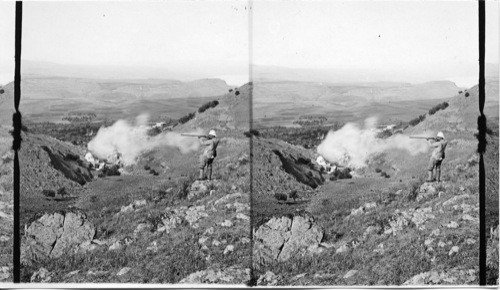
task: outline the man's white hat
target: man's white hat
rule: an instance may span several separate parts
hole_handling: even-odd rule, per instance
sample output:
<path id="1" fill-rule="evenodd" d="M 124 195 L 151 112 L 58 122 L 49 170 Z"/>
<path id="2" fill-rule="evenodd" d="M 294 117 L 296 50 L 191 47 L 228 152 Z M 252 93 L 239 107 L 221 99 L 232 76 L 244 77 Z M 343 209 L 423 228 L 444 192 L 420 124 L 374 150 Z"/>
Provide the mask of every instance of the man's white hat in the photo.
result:
<path id="1" fill-rule="evenodd" d="M 437 137 L 444 139 L 445 138 L 443 132 L 438 132 L 437 135 Z"/>
<path id="2" fill-rule="evenodd" d="M 216 137 L 216 133 L 215 130 L 210 130 L 208 135 L 210 135 Z"/>

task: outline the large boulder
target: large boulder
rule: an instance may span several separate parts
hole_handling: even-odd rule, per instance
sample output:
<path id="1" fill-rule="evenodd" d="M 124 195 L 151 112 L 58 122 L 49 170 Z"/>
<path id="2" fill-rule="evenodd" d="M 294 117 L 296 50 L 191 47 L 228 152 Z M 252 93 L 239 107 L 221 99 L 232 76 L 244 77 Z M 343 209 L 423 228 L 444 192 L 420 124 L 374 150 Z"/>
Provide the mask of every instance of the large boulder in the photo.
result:
<path id="1" fill-rule="evenodd" d="M 281 261 L 285 261 L 289 259 L 300 250 L 304 250 L 312 246 L 317 246 L 321 241 L 323 237 L 323 231 L 316 225 L 312 216 L 308 215 L 298 215 L 293 217 L 275 217 L 270 220 L 258 228 L 254 234 L 255 239 L 254 250 L 254 260 L 257 266 L 261 264 L 266 264 L 276 260 Z"/>
<path id="2" fill-rule="evenodd" d="M 95 226 L 88 221 L 86 215 L 81 212 L 77 211 L 75 212 L 67 212 L 46 214 L 33 222 L 25 229 L 25 236 L 23 240 L 22 260 L 25 262 L 35 261 L 51 257 L 61 257 L 67 250 L 78 248 L 81 244 L 91 242 L 96 232 Z"/>

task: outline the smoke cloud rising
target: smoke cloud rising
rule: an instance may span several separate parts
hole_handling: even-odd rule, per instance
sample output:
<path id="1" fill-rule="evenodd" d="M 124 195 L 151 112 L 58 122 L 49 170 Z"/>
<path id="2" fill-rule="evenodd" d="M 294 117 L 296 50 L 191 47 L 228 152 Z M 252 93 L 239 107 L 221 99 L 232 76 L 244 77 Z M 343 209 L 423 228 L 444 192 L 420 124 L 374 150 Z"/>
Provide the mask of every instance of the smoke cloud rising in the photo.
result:
<path id="1" fill-rule="evenodd" d="M 339 130 L 329 132 L 326 137 L 318 147 L 317 152 L 330 162 L 336 164 L 353 168 L 361 168 L 367 166 L 367 162 L 370 155 L 394 149 L 406 150 L 412 155 L 428 152 L 428 145 L 425 140 L 411 139 L 407 136 L 401 134 L 397 134 L 385 139 L 377 138 L 376 119 L 372 117 L 365 120 L 364 129 L 352 123 L 348 123 Z"/>
<path id="2" fill-rule="evenodd" d="M 164 147 L 177 148 L 184 154 L 198 150 L 200 144 L 197 138 L 181 136 L 178 132 L 163 132 L 155 136 L 148 136 L 147 132 L 150 128 L 147 125 L 148 115 L 141 115 L 136 118 L 135 126 L 124 120 L 117 121 L 112 126 L 100 128 L 96 135 L 88 144 L 88 149 L 92 154 L 100 159 L 107 159 L 116 153 L 120 153 L 122 162 L 126 165 L 130 165 L 135 163 L 139 155 L 149 150 L 159 147 Z M 194 134 L 203 134 L 201 129 L 194 132 L 188 132 Z"/>

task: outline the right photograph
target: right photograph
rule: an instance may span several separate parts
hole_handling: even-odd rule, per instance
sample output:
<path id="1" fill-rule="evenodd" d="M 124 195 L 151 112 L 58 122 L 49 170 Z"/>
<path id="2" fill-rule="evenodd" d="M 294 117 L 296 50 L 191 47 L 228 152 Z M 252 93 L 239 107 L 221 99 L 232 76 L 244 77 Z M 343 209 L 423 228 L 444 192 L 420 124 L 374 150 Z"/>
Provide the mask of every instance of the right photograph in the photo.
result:
<path id="1" fill-rule="evenodd" d="M 254 1 L 252 8 L 252 50 L 253 112 L 251 133 L 253 137 L 252 184 L 253 273 L 258 286 L 392 285 L 402 286 L 425 285 L 479 285 L 479 173 L 478 134 L 479 98 L 478 3 L 473 1 L 362 1 Z M 486 2 L 485 112 L 488 123 L 487 148 L 484 154 L 486 178 L 487 284 L 498 285 L 498 187 L 499 85 L 498 64 L 499 22 L 497 2 Z"/>

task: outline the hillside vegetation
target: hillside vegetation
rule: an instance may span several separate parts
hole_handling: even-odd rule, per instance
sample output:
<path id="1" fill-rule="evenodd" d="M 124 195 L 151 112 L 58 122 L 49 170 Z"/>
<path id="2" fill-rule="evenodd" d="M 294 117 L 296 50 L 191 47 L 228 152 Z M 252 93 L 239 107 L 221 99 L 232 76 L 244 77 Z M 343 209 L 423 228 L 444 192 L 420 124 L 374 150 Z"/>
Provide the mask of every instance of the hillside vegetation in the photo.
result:
<path id="1" fill-rule="evenodd" d="M 23 78 L 22 85 L 23 116 L 34 122 L 43 122 L 47 121 L 59 123 L 63 122 L 62 118 L 70 112 L 88 112 L 95 113 L 102 120 L 132 119 L 143 113 L 148 112 L 153 119 L 161 116 L 165 116 L 176 119 L 207 102 L 206 97 L 220 96 L 228 92 L 229 86 L 221 79 L 205 79 L 186 82 L 171 80 L 157 80 L 153 79 L 137 80 L 106 80 L 58 77 L 37 77 L 29 76 Z"/>
<path id="2" fill-rule="evenodd" d="M 407 151 L 393 150 L 372 155 L 367 162 L 367 166 L 353 171 L 353 178 L 332 181 L 314 166 L 314 151 L 291 145 L 273 138 L 254 137 L 254 201 L 253 208 L 254 242 L 254 265 L 259 285 L 478 285 L 478 273 L 479 236 L 478 161 L 476 132 L 478 111 L 477 86 L 468 90 L 469 95 L 459 94 L 447 100 L 448 107 L 429 114 L 417 124 L 408 127 L 401 133 L 405 135 L 434 134 L 442 130 L 449 141 L 442 169 L 442 183 L 425 183 L 428 154 L 409 155 Z M 488 240 L 488 283 L 496 285 L 498 276 L 498 185 L 498 133 L 491 129 L 486 157 L 487 181 L 487 214 Z M 277 150 L 292 153 L 296 171 L 286 169 L 291 164 L 273 156 Z M 490 96 L 498 96 L 498 84 L 486 84 Z M 491 105 L 495 100 L 486 103 L 492 116 L 498 116 L 498 109 Z M 298 172 L 318 181 L 317 186 L 304 181 Z M 298 198 L 290 199 L 292 191 L 297 191 Z M 289 195 L 284 200 L 278 197 L 278 193 Z M 310 162 L 311 166 L 299 167 Z"/>
<path id="3" fill-rule="evenodd" d="M 38 132 L 24 131 L 21 159 L 23 165 L 21 197 L 22 255 L 22 282 L 71 282 L 192 283 L 243 284 L 250 282 L 250 185 L 249 143 L 243 132 L 248 129 L 249 84 L 232 92 L 218 97 L 217 106 L 212 101 L 200 111 L 194 108 L 192 118 L 172 128 L 175 132 L 186 132 L 192 128 L 201 128 L 206 132 L 215 128 L 220 139 L 218 155 L 213 168 L 214 181 L 197 181 L 199 151 L 183 155 L 177 148 L 159 147 L 142 152 L 136 163 L 124 167 L 117 177 L 98 174 L 83 158 L 86 147 L 65 142 Z"/>
<path id="4" fill-rule="evenodd" d="M 254 85 L 253 100 L 255 128 L 271 126 L 290 126 L 298 115 L 324 115 L 329 119 L 323 124 L 328 125 L 334 122 L 344 123 L 349 122 L 357 122 L 371 116 L 378 116 L 381 122 L 392 122 L 390 120 L 409 121 L 412 116 L 419 115 L 425 112 L 434 105 L 457 94 L 460 89 L 451 82 L 432 82 L 420 84 L 396 83 L 368 83 L 346 84 L 288 81 L 256 81 Z"/>
<path id="5" fill-rule="evenodd" d="M 13 178 L 13 165 L 14 153 L 11 149 L 12 139 L 7 126 L 0 126 L 0 282 L 12 282 L 13 278 L 13 196 L 13 186 L 12 182 Z"/>

